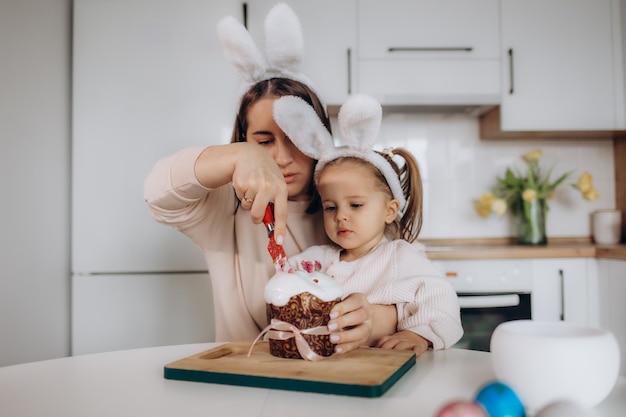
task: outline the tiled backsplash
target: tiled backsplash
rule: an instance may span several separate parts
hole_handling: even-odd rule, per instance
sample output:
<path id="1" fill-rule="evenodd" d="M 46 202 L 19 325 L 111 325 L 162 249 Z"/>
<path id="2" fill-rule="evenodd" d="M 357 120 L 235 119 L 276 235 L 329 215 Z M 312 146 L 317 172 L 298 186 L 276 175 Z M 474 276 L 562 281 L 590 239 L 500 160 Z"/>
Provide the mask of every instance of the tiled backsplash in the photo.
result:
<path id="1" fill-rule="evenodd" d="M 405 147 L 414 153 L 420 165 L 424 183 L 424 222 L 420 238 L 447 238 L 502 237 L 515 236 L 515 226 L 511 215 L 500 217 L 493 215 L 487 219 L 480 218 L 474 209 L 473 201 L 496 184 L 496 177 L 503 175 L 507 167 L 516 168 L 525 172 L 526 164 L 521 157 L 526 152 L 538 148 L 543 150 L 542 168 L 548 169 L 554 164 L 552 179 L 566 172 L 572 172 L 571 182 L 575 182 L 584 170 L 593 174 L 594 184 L 601 197 L 593 202 L 584 200 L 577 189 L 566 186 L 559 187 L 553 199 L 549 200 L 550 208 L 548 213 L 547 228 L 548 237 L 577 237 L 590 235 L 590 213 L 598 208 L 615 208 L 615 174 L 612 142 L 608 140 L 591 141 L 565 140 L 523 140 L 489 141 L 479 139 L 478 118 L 458 113 L 451 114 L 391 113 L 384 114 L 377 149 L 388 147 Z M 333 125 L 335 136 L 340 131 Z"/>

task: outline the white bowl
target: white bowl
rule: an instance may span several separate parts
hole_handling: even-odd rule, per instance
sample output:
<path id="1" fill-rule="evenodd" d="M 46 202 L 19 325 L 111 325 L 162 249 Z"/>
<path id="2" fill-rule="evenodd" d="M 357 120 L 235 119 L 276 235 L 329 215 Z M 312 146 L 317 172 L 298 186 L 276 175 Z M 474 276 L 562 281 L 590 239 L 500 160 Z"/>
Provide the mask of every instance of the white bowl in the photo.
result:
<path id="1" fill-rule="evenodd" d="M 565 322 L 550 322 L 530 320 L 517 320 L 503 323 L 498 326 L 492 335 L 490 348 L 496 377 L 514 390 L 528 409 L 537 410 L 557 400 L 569 400 L 586 407 L 592 407 L 606 398 L 614 386 L 617 379 L 620 365 L 620 355 L 618 343 L 614 335 L 606 330 L 589 326 L 577 325 Z"/>

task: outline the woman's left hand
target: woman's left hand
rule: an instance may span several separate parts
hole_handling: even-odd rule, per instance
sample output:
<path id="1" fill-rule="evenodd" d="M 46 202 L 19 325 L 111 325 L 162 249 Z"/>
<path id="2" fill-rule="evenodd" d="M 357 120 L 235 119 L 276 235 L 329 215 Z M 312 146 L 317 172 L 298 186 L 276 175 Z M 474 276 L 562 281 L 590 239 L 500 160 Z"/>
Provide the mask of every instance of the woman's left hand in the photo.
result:
<path id="1" fill-rule="evenodd" d="M 336 353 L 344 353 L 353 350 L 363 345 L 370 346 L 384 335 L 394 334 L 397 322 L 395 306 L 370 304 L 365 295 L 361 293 L 352 293 L 333 308 L 330 315 L 331 319 L 328 324 L 331 335 L 331 342 L 336 343 Z"/>

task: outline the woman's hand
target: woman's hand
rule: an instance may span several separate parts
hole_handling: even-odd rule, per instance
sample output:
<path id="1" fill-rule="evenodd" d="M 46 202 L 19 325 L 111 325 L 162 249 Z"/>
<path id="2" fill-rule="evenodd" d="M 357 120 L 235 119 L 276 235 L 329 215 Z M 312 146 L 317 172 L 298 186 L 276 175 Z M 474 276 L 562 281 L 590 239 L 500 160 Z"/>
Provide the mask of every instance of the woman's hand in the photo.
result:
<path id="1" fill-rule="evenodd" d="M 265 213 L 266 207 L 270 202 L 274 203 L 275 224 L 280 222 L 287 223 L 283 215 L 287 210 L 287 186 L 284 178 L 278 166 L 270 154 L 259 145 L 250 142 L 235 164 L 232 176 L 232 183 L 243 209 L 249 210 L 252 221 L 256 224 L 261 222 Z"/>
<path id="2" fill-rule="evenodd" d="M 383 348 L 405 350 L 413 350 L 416 354 L 418 356 L 425 352 L 429 348 L 430 342 L 419 335 L 413 332 L 405 330 L 390 335 L 384 336 L 376 343 L 376 347 Z"/>
<path id="3" fill-rule="evenodd" d="M 216 188 L 231 182 L 237 196 L 241 201 L 241 207 L 246 210 L 250 210 L 251 219 L 256 225 L 262 221 L 268 202 L 274 202 L 275 234 L 284 236 L 286 230 L 287 202 L 288 195 L 285 180 L 278 166 L 271 155 L 261 146 L 253 142 L 242 142 L 223 145 L 212 146 L 205 149 L 197 159 L 195 165 L 195 174 L 201 184 L 209 188 Z"/>
<path id="4" fill-rule="evenodd" d="M 372 345 L 384 335 L 394 334 L 397 323 L 396 307 L 392 305 L 373 305 L 369 303 L 366 296 L 361 293 L 355 293 L 350 295 L 333 308 L 330 315 L 331 319 L 328 324 L 331 335 L 331 342 L 336 343 L 336 353 L 344 353 L 364 345 L 368 346 Z"/>

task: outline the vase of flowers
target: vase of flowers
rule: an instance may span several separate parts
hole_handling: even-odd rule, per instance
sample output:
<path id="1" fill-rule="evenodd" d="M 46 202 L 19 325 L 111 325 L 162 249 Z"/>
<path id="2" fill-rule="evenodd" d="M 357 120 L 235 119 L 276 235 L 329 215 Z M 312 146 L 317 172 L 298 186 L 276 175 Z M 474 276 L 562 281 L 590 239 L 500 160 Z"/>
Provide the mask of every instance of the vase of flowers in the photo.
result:
<path id="1" fill-rule="evenodd" d="M 484 193 L 475 204 L 476 211 L 482 217 L 488 217 L 493 213 L 501 216 L 510 211 L 517 220 L 518 228 L 518 243 L 526 245 L 541 245 L 547 243 L 546 226 L 546 216 L 549 208 L 548 201 L 552 196 L 557 187 L 564 185 L 572 173 L 563 174 L 555 180 L 551 180 L 552 167 L 545 172 L 540 166 L 539 162 L 543 155 L 541 149 L 537 149 L 522 155 L 527 165 L 526 173 L 514 172 L 511 168 L 507 168 L 504 177 L 497 177 L 497 184 L 491 192 Z M 580 175 L 577 183 L 569 185 L 578 189 L 586 200 L 593 201 L 599 197 L 598 193 L 593 186 L 591 173 L 585 172 Z"/>
<path id="2" fill-rule="evenodd" d="M 529 201 L 521 199 L 517 201 L 519 214 L 518 217 L 518 244 L 530 244 L 534 245 L 547 244 L 546 227 L 546 200 L 543 198 L 536 198 Z"/>

